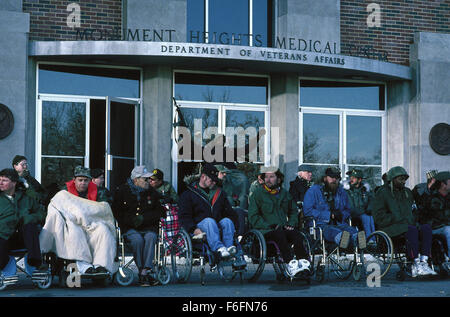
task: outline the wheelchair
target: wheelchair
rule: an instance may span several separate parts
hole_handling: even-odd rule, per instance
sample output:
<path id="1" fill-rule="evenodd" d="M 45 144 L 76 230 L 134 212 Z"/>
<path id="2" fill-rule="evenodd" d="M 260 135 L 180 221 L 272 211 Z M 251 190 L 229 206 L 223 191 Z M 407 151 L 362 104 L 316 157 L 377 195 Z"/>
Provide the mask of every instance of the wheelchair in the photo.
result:
<path id="1" fill-rule="evenodd" d="M 444 235 L 437 234 L 433 234 L 432 241 L 432 246 L 431 251 L 432 255 L 431 260 L 432 258 L 432 267 L 438 274 L 442 278 L 447 278 L 449 273 L 448 269 L 449 261 L 449 256 L 447 253 L 448 248 L 446 239 Z M 446 264 L 447 268 L 444 266 Z"/>
<path id="2" fill-rule="evenodd" d="M 238 240 L 234 237 L 234 244 L 236 247 L 236 253 L 227 258 L 222 258 L 217 251 L 212 251 L 207 242 L 205 233 L 197 236 L 190 236 L 183 227 L 181 228 L 173 240 L 169 248 L 169 252 L 171 256 L 172 274 L 178 283 L 186 283 L 189 279 L 195 266 L 199 268 L 200 280 L 202 286 L 206 285 L 206 264 L 209 264 L 209 268 L 211 272 L 218 272 L 219 276 L 227 282 L 231 282 L 239 274 L 241 284 L 246 279 L 247 271 L 247 264 L 244 259 L 244 252 Z"/>
<path id="3" fill-rule="evenodd" d="M 359 249 L 358 245 L 354 246 L 354 250 L 342 249 L 334 243 L 325 241 L 322 228 L 318 227 L 313 217 L 303 217 L 302 230 L 308 234 L 310 239 L 311 259 L 311 271 L 314 275 L 314 279 L 321 284 L 324 281 L 326 273 L 334 275 L 336 278 L 344 280 L 352 276 L 355 281 L 359 281 L 365 273 L 364 262 L 364 250 Z M 349 219 L 349 224 L 351 227 L 351 219 Z"/>
<path id="4" fill-rule="evenodd" d="M 155 248 L 155 255 L 153 259 L 153 269 L 152 278 L 158 281 L 162 285 L 167 285 L 171 280 L 171 273 L 167 266 L 168 254 L 167 242 L 166 240 L 167 236 L 165 222 L 165 218 L 161 218 L 159 223 L 158 238 Z M 134 272 L 130 267 L 134 260 L 132 251 L 124 240 L 123 236 L 121 233 L 120 227 L 116 223 L 117 238 L 118 236 L 117 244 L 118 248 L 116 260 L 119 262 L 119 266 L 118 271 L 114 274 L 113 279 L 114 283 L 121 286 L 128 286 L 132 284 L 134 280 Z M 125 257 L 133 257 L 127 261 Z M 168 206 L 164 206 L 167 212 L 168 211 Z"/>
<path id="5" fill-rule="evenodd" d="M 246 280 L 249 282 L 256 282 L 264 270 L 266 264 L 272 264 L 276 276 L 276 280 L 280 282 L 288 280 L 305 280 L 308 286 L 311 282 L 312 271 L 304 272 L 300 272 L 296 277 L 292 277 L 287 274 L 286 265 L 282 257 L 279 247 L 275 241 L 271 240 L 266 240 L 263 234 L 258 230 L 252 229 L 243 235 L 240 243 L 241 243 L 244 254 L 244 258 L 247 264 L 247 273 Z M 305 233 L 299 230 L 299 234 L 302 236 L 303 246 L 307 254 L 307 259 L 311 264 L 311 270 L 313 261 L 311 250 L 310 240 Z"/>
<path id="6" fill-rule="evenodd" d="M 8 263 L 1 273 L 0 278 L 0 291 L 5 289 L 6 287 L 17 284 L 19 281 L 19 277 L 17 274 L 17 270 L 25 274 L 27 278 L 31 278 L 33 285 L 41 289 L 45 289 L 49 288 L 52 284 L 53 279 L 50 266 L 46 272 L 38 272 L 35 268 L 28 265 L 27 260 L 27 249 L 14 249 L 9 252 L 10 259 Z M 47 254 L 43 257 L 48 262 Z M 21 266 L 19 263 L 23 258 L 23 263 Z"/>

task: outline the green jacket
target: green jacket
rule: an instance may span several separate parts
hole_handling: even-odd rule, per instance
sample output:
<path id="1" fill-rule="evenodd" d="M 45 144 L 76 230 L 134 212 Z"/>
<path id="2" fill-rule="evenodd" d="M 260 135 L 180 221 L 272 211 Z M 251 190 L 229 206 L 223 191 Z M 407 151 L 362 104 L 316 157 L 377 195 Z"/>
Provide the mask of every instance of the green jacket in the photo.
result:
<path id="1" fill-rule="evenodd" d="M 160 193 L 163 198 L 162 200 L 166 203 L 168 199 L 171 203 L 178 203 L 178 197 L 177 193 L 170 183 L 166 181 L 163 181 L 162 185 L 159 187 L 154 189 L 159 193 Z"/>
<path id="2" fill-rule="evenodd" d="M 383 185 L 376 193 L 373 203 L 372 213 L 377 230 L 383 231 L 391 237 L 395 237 L 407 231 L 408 229 L 408 225 L 415 225 L 416 223 L 412 210 L 414 202 L 413 196 L 411 190 L 405 187 L 404 189 L 400 191 L 395 189 L 390 185 Z"/>
<path id="3" fill-rule="evenodd" d="M 0 194 L 0 237 L 6 240 L 10 238 L 12 234 L 16 231 L 17 226 L 21 224 L 36 223 L 43 224 L 46 217 L 46 209 L 32 197 L 22 190 L 17 190 L 12 201 L 2 192 Z"/>
<path id="4" fill-rule="evenodd" d="M 419 213 L 419 222 L 423 224 L 427 223 L 431 225 L 433 230 L 438 229 L 442 227 L 450 225 L 450 194 L 443 196 L 437 191 L 433 191 L 432 193 L 423 195 L 422 201 L 423 203 L 423 207 Z"/>
<path id="5" fill-rule="evenodd" d="M 251 228 L 259 230 L 264 234 L 274 230 L 277 225 L 283 226 L 288 225 L 295 227 L 298 225 L 297 209 L 291 195 L 290 195 L 288 191 L 282 188 L 278 194 L 273 195 L 266 191 L 262 186 L 258 186 L 250 196 L 249 201 L 248 217 Z"/>
<path id="6" fill-rule="evenodd" d="M 351 217 L 358 217 L 364 214 L 371 215 L 371 209 L 372 193 L 362 184 L 358 188 L 352 185 L 348 184 L 350 188 L 344 187 L 346 189 L 349 200 L 351 212 Z"/>

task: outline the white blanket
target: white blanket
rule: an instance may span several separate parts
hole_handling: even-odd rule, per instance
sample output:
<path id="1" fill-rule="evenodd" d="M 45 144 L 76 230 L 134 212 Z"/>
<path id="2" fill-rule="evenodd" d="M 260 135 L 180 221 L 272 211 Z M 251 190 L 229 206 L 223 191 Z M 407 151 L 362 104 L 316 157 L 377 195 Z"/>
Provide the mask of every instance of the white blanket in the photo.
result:
<path id="1" fill-rule="evenodd" d="M 112 273 L 116 272 L 118 268 L 118 262 L 113 262 L 116 255 L 116 234 L 115 223 L 111 208 L 107 202 L 96 202 L 75 196 L 67 191 L 63 190 L 55 194 L 48 207 L 48 212 L 45 224 L 40 236 L 40 244 L 42 253 L 53 252 L 59 257 L 64 259 L 82 261 L 91 263 L 95 266 L 102 266 Z"/>

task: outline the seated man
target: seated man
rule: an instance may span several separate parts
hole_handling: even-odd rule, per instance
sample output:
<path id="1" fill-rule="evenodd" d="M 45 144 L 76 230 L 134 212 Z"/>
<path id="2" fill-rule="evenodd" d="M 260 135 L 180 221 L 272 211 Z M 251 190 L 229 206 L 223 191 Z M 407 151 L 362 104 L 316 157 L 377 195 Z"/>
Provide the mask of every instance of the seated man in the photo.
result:
<path id="1" fill-rule="evenodd" d="M 341 177 L 340 170 L 334 167 L 328 167 L 323 178 L 324 183 L 313 185 L 306 193 L 304 198 L 303 209 L 305 217 L 313 217 L 317 226 L 323 230 L 324 240 L 335 243 L 345 250 L 350 244 L 353 248 L 358 244 L 359 248 L 363 249 L 366 247 L 365 232 L 359 231 L 355 228 L 350 226 L 346 221 L 350 216 L 350 206 L 347 194 L 343 187 L 338 184 Z"/>
<path id="2" fill-rule="evenodd" d="M 371 214 L 371 205 L 373 197 L 369 184 L 363 181 L 363 172 L 358 169 L 354 169 L 346 173 L 350 176 L 350 180 L 342 182 L 343 186 L 347 193 L 349 199 L 351 214 L 353 225 L 355 225 L 366 232 L 366 238 L 375 231 L 375 226 L 373 218 Z"/>
<path id="3" fill-rule="evenodd" d="M 42 262 L 41 250 L 39 240 L 39 232 L 41 224 L 44 222 L 46 215 L 46 210 L 37 200 L 30 196 L 19 181 L 19 174 L 13 169 L 3 169 L 0 173 L 0 271 L 2 271 L 9 262 L 9 252 L 11 248 L 16 248 L 16 246 L 11 245 L 13 240 L 18 240 L 23 242 L 27 251 L 27 261 L 29 265 L 43 271 L 47 269 L 46 265 Z"/>
<path id="4" fill-rule="evenodd" d="M 211 163 L 206 163 L 203 167 L 201 172 L 200 179 L 190 184 L 187 190 L 181 194 L 179 202 L 179 218 L 181 225 L 189 234 L 198 235 L 205 233 L 208 244 L 213 251 L 218 251 L 222 257 L 228 257 L 236 253 L 236 248 L 233 244 L 234 240 L 236 215 L 228 201 L 225 193 L 215 184 L 219 181 L 218 176 L 218 171 Z"/>
<path id="5" fill-rule="evenodd" d="M 284 189 L 281 186 L 280 176 L 281 172 L 275 167 L 262 167 L 261 172 L 265 182 L 262 186 L 257 187 L 250 197 L 248 215 L 251 228 L 261 231 L 266 239 L 275 241 L 280 249 L 282 257 L 287 266 L 287 272 L 289 276 L 293 277 L 302 271 L 309 270 L 310 263 L 306 259 L 308 255 L 304 249 L 303 244 L 302 237 L 296 228 L 298 220 L 296 207 L 291 195 Z M 297 261 L 292 258 L 290 245 L 294 244 L 294 251 Z"/>
<path id="6" fill-rule="evenodd" d="M 387 179 L 388 183 L 382 186 L 376 193 L 374 200 L 373 209 L 372 213 L 374 218 L 375 223 L 380 231 L 384 231 L 392 240 L 405 237 L 407 249 L 406 255 L 408 259 L 413 262 L 411 268 L 412 277 L 423 275 L 436 275 L 427 262 L 429 257 L 431 257 L 432 229 L 430 224 L 423 224 L 416 226 L 416 218 L 412 211 L 414 203 L 413 195 L 410 189 L 405 186 L 406 181 L 409 177 L 405 169 L 399 165 L 390 169 L 387 174 Z"/>
<path id="7" fill-rule="evenodd" d="M 113 273 L 117 270 L 119 264 L 115 261 L 116 251 L 116 234 L 114 220 L 110 205 L 112 198 L 106 195 L 106 191 L 92 183 L 89 169 L 78 165 L 74 171 L 74 178 L 65 184 L 64 188 L 53 197 L 49 205 L 46 222 L 40 237 L 41 245 L 44 250 L 55 252 L 58 257 L 68 260 L 75 260 L 80 273 L 86 275 L 95 275 Z"/>
<path id="8" fill-rule="evenodd" d="M 445 172 L 440 172 L 435 175 L 435 182 L 430 188 L 430 193 L 424 193 L 422 197 L 422 207 L 419 213 L 419 224 L 430 224 L 432 228 L 432 233 L 438 235 L 444 236 L 447 244 L 447 248 L 445 256 L 446 260 L 443 266 L 450 273 L 450 259 L 449 261 L 450 253 L 450 172 L 444 171 Z"/>
<path id="9" fill-rule="evenodd" d="M 164 217 L 165 213 L 162 206 L 159 202 L 160 196 L 149 184 L 149 179 L 152 174 L 148 172 L 145 166 L 137 166 L 132 170 L 131 174 L 126 183 L 119 186 L 114 193 L 114 198 L 113 209 L 121 229 L 124 233 L 124 240 L 129 243 L 133 251 L 133 256 L 139 271 L 139 282 L 142 284 L 150 283 L 154 285 L 156 282 L 152 275 L 153 271 L 153 261 L 155 253 L 155 246 L 157 241 L 160 218 Z"/>
<path id="10" fill-rule="evenodd" d="M 161 203 L 165 203 L 178 204 L 178 196 L 175 190 L 170 183 L 164 180 L 164 175 L 162 171 L 158 169 L 154 169 L 149 179 L 150 186 L 157 191 L 160 195 L 162 199 Z"/>

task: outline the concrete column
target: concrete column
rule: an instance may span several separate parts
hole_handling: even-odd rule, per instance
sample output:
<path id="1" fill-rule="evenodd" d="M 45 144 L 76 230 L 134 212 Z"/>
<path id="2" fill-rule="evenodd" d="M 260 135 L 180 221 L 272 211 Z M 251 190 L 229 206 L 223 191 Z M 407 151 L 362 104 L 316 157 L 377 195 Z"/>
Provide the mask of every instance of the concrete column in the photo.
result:
<path id="1" fill-rule="evenodd" d="M 143 121 L 143 133 L 142 137 L 143 151 L 143 160 L 142 164 L 146 165 L 149 169 L 158 168 L 163 171 L 165 180 L 170 181 L 172 167 L 171 163 L 172 129 L 172 95 L 173 89 L 172 81 L 173 75 L 171 67 L 165 66 L 149 66 L 144 68 L 143 99 L 143 111 L 142 115 Z"/>
<path id="2" fill-rule="evenodd" d="M 450 155 L 441 155 L 437 153 L 431 148 L 429 138 L 431 129 L 438 123 L 445 123 L 450 124 L 450 92 L 449 88 L 450 76 L 450 34 L 427 33 L 421 32 L 415 34 L 414 43 L 411 47 L 410 54 L 411 66 L 414 72 L 412 98 L 413 102 L 410 108 L 410 120 L 413 124 L 410 130 L 410 139 L 415 141 L 409 144 L 411 151 L 410 159 L 416 168 L 414 172 L 414 179 L 417 183 L 426 181 L 426 177 L 425 173 L 430 170 L 435 169 L 440 171 L 449 170 L 450 162 Z M 448 141 L 449 135 L 441 136 Z"/>
<path id="3" fill-rule="evenodd" d="M 279 167 L 281 171 L 285 176 L 284 188 L 289 188 L 289 181 L 293 179 L 297 170 L 298 164 L 299 142 L 299 83 L 297 74 L 271 74 L 271 81 L 270 117 L 271 137 L 271 164 Z"/>
<path id="4" fill-rule="evenodd" d="M 2 1 L 0 6 L 0 103 L 4 104 L 12 111 L 14 118 L 14 128 L 11 134 L 4 139 L 0 140 L 0 166 L 5 167 L 11 167 L 12 158 L 17 154 L 28 156 L 31 152 L 25 148 L 28 118 L 27 113 L 28 109 L 27 104 L 27 56 L 29 24 L 29 14 L 21 13 L 22 1 L 17 1 L 9 0 L 7 1 Z"/>
<path id="5" fill-rule="evenodd" d="M 334 44 L 336 44 L 336 53 L 340 54 L 340 1 L 336 0 L 323 0 L 319 1 L 311 0 L 276 0 L 275 8 L 276 20 L 275 35 L 281 38 L 285 38 L 289 46 L 288 38 L 304 39 L 309 47 L 309 40 L 321 42 L 316 45 L 316 49 L 321 49 L 323 54 L 327 42 L 329 42 L 331 47 L 332 53 L 334 53 Z M 276 37 L 273 42 L 276 44 Z M 310 47 L 305 50 L 309 51 Z"/>

